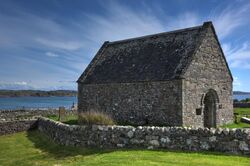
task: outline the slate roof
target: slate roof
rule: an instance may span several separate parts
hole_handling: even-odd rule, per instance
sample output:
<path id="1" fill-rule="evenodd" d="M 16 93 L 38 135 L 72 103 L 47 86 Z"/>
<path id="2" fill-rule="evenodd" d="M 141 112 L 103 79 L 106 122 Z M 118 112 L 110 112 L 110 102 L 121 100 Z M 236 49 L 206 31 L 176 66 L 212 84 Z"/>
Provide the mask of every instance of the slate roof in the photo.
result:
<path id="1" fill-rule="evenodd" d="M 80 77 L 77 82 L 88 84 L 109 83 L 118 83 L 150 81 L 158 81 L 165 80 L 180 79 L 184 73 L 192 59 L 195 50 L 199 45 L 201 38 L 201 31 L 212 22 L 208 22 L 200 26 L 168 32 L 151 35 L 119 41 L 109 42 L 105 42 L 84 72 Z"/>

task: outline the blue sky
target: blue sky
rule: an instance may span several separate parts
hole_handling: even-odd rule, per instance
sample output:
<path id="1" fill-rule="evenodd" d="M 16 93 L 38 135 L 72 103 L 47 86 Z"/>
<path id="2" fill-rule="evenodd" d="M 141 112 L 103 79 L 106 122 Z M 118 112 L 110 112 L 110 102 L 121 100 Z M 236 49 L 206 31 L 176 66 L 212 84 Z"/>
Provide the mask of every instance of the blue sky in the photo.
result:
<path id="1" fill-rule="evenodd" d="M 102 43 L 107 40 L 112 41 L 173 30 L 181 28 L 200 25 L 205 21 L 211 20 L 214 24 L 225 54 L 234 77 L 234 90 L 250 91 L 250 1 L 246 0 L 239 0 L 235 1 L 231 0 L 175 0 L 171 1 L 161 0 L 134 0 L 112 1 L 107 0 L 97 1 L 76 0 L 72 1 L 68 0 L 25 0 L 19 1 L 5 0 L 1 0 L 0 11 L 0 89 L 40 89 L 44 90 L 65 89 L 76 89 L 76 84 L 75 82 L 98 50 Z"/>

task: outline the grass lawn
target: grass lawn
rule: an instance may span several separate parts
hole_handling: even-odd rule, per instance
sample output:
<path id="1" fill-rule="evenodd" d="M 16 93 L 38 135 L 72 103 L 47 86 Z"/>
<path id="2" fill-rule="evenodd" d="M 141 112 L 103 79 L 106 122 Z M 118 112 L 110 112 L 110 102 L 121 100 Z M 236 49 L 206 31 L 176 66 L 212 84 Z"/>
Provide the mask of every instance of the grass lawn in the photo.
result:
<path id="1" fill-rule="evenodd" d="M 250 108 L 234 108 L 234 113 L 238 113 L 237 118 L 237 122 L 239 123 L 234 123 L 221 126 L 223 128 L 250 128 L 250 124 L 240 122 L 240 118 L 244 116 L 245 117 L 246 117 L 250 118 Z M 66 116 L 64 121 L 62 121 L 63 123 L 70 124 L 78 124 L 78 116 L 76 115 L 69 115 L 67 116 Z M 48 116 L 48 118 L 53 119 L 51 120 L 59 121 L 59 117 L 55 115 L 51 116 Z"/>
<path id="2" fill-rule="evenodd" d="M 250 108 L 234 108 L 234 112 L 239 114 L 239 117 L 246 116 L 244 117 L 249 117 L 250 119 Z"/>
<path id="3" fill-rule="evenodd" d="M 14 166 L 18 165 L 19 166 L 23 165 L 27 166 L 46 165 L 52 166 L 71 165 L 78 166 L 76 165 L 103 166 L 112 166 L 116 165 L 127 166 L 125 165 L 132 166 L 165 165 L 176 166 L 191 165 L 203 165 L 210 166 L 214 165 L 219 166 L 225 165 L 226 166 L 249 166 L 250 158 L 245 156 L 234 156 L 217 153 L 204 153 L 164 151 L 142 150 L 103 150 L 68 147 L 60 146 L 49 141 L 46 136 L 45 136 L 37 130 L 33 131 L 17 133 L 12 135 L 0 136 L 0 165 L 3 166 L 13 165 Z"/>
<path id="4" fill-rule="evenodd" d="M 237 122 L 239 123 L 236 123 L 228 124 L 221 127 L 230 128 L 250 128 L 250 124 L 240 122 L 241 117 L 244 117 L 242 116 L 250 118 L 250 108 L 234 108 L 234 113 L 238 113 L 237 118 Z"/>
<path id="5" fill-rule="evenodd" d="M 65 116 L 65 118 L 62 122 L 66 124 L 72 124 L 73 125 L 78 124 L 78 116 L 73 114 L 71 115 L 69 115 Z M 56 121 L 59 121 L 59 116 L 55 115 L 51 115 L 49 116 L 48 117 L 48 118 Z"/>

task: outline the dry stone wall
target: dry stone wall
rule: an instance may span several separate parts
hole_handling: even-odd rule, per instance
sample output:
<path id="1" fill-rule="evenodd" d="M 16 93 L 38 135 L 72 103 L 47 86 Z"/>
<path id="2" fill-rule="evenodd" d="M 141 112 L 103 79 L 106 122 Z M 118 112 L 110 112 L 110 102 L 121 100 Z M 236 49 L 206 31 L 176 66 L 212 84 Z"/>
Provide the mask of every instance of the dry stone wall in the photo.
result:
<path id="1" fill-rule="evenodd" d="M 12 121 L 0 122 L 0 135 L 3 135 L 10 134 L 23 131 L 27 131 L 27 130 L 35 128 L 37 125 L 37 119 L 32 119 L 30 120 L 26 120 Z"/>
<path id="2" fill-rule="evenodd" d="M 0 113 L 0 122 L 3 121 L 10 121 L 24 119 L 31 119 L 36 116 L 43 116 L 54 115 L 58 115 L 58 109 L 48 109 L 44 110 L 32 109 L 27 109 L 23 110 L 1 110 Z"/>
<path id="3" fill-rule="evenodd" d="M 184 150 L 199 151 L 214 151 L 238 154 L 243 154 L 250 155 L 250 129 L 216 129 L 198 128 L 164 127 L 151 127 L 143 126 L 145 127 L 119 126 L 96 126 L 98 125 L 89 126 L 67 125 L 44 118 L 38 118 L 38 129 L 57 143 L 64 145 L 86 147 L 109 148 L 133 148 L 162 149 Z"/>

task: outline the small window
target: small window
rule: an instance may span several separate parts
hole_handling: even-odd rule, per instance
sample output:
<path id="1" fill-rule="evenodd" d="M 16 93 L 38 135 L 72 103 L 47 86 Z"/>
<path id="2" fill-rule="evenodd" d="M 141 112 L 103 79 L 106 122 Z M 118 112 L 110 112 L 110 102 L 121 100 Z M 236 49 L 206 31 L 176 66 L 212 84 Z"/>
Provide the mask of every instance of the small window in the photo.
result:
<path id="1" fill-rule="evenodd" d="M 202 113 L 201 108 L 197 108 L 196 111 L 196 115 L 201 115 L 201 111 Z"/>

